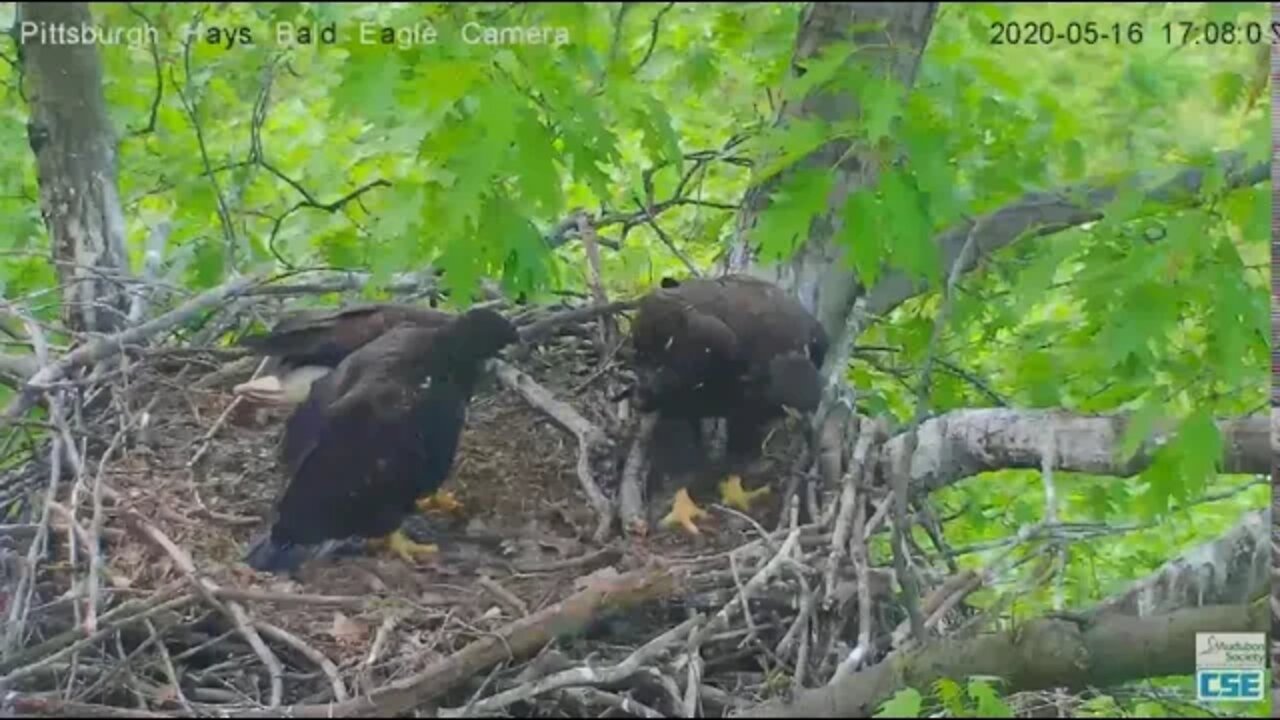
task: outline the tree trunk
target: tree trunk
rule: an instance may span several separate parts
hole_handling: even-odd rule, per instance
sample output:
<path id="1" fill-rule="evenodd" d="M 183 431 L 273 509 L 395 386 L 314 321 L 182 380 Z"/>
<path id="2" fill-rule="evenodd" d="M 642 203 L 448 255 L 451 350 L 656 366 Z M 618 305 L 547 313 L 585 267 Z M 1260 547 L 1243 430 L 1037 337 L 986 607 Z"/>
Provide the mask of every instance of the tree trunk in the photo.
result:
<path id="1" fill-rule="evenodd" d="M 52 257 L 63 294 L 64 321 L 71 331 L 115 332 L 125 324 L 127 301 L 121 281 L 128 268 L 124 245 L 124 219 L 117 186 L 116 147 L 102 89 L 102 68 L 95 43 L 71 43 L 57 34 L 94 25 L 87 3 L 21 3 L 19 7 L 18 37 L 30 109 L 29 141 L 37 161 L 41 210 L 51 238 Z"/>
<path id="2" fill-rule="evenodd" d="M 825 214 L 814 219 L 807 239 L 788 262 L 770 265 L 755 256 L 751 233 L 773 190 L 786 175 L 787 170 L 748 192 L 738 226 L 738 235 L 729 255 L 728 268 L 736 272 L 745 272 L 777 283 L 793 292 L 836 338 L 855 299 L 865 292 L 851 267 L 843 262 L 844 252 L 833 240 L 840 228 L 838 215 L 848 195 L 877 180 L 878 170 L 865 153 L 853 152 L 841 162 Z M 938 3 L 813 3 L 804 10 L 794 55 L 799 62 L 813 57 L 832 44 L 851 41 L 859 47 L 846 63 L 859 64 L 911 87 L 937 11 Z M 809 117 L 832 121 L 849 117 L 858 111 L 856 100 L 847 95 L 815 92 L 797 105 L 783 109 L 781 122 Z M 834 166 L 849 148 L 849 140 L 837 140 L 826 144 L 795 167 Z"/>

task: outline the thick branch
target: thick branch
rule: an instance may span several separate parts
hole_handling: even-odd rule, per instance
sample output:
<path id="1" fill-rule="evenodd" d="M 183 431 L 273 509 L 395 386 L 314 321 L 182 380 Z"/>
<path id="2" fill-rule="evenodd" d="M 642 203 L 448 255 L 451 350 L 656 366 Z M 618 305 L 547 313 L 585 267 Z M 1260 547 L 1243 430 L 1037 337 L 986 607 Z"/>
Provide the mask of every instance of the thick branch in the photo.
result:
<path id="1" fill-rule="evenodd" d="M 295 718 L 329 718 L 363 716 L 391 717 L 431 702 L 492 666 L 505 660 L 529 657 L 555 638 L 580 634 L 605 611 L 617 611 L 669 596 L 677 586 L 675 573 L 661 568 L 648 568 L 607 579 L 592 581 L 587 587 L 562 601 L 472 642 L 461 650 L 434 663 L 421 672 L 388 684 L 364 696 L 340 703 L 286 706 L 273 710 L 249 710 L 235 715 L 248 718 L 290 717 Z"/>
<path id="2" fill-rule="evenodd" d="M 636 304 L 635 300 L 616 301 L 603 305 L 592 305 L 559 312 L 532 322 L 520 328 L 519 333 L 523 343 L 534 342 L 544 337 L 558 327 L 572 323 L 585 321 L 600 316 L 632 309 Z"/>
<path id="3" fill-rule="evenodd" d="M 1029 193 L 1022 198 L 987 215 L 973 218 L 976 251 L 961 267 L 962 272 L 971 272 L 984 257 L 1025 237 L 1037 237 L 1057 233 L 1104 217 L 1103 209 L 1116 197 L 1120 184 L 1075 186 Z M 1207 173 L 1203 167 L 1186 167 L 1171 179 L 1159 183 L 1159 174 L 1152 172 L 1139 174 L 1127 183 L 1143 189 L 1148 203 L 1192 203 L 1204 184 Z M 886 274 L 869 293 L 867 310 L 875 315 L 883 314 L 928 289 L 898 270 Z M 1245 155 L 1243 151 L 1234 150 L 1221 153 L 1214 159 L 1224 169 L 1226 189 L 1235 189 L 1259 184 L 1270 178 L 1270 165 L 1261 163 L 1244 168 Z M 951 268 L 959 256 L 973 225 L 966 223 L 946 232 L 937 239 L 944 267 Z"/>
<path id="4" fill-rule="evenodd" d="M 457 710 L 441 710 L 439 717 L 463 717 L 470 713 L 483 714 L 501 710 L 517 702 L 526 702 L 536 697 L 559 689 L 582 686 L 607 686 L 617 684 L 630 678 L 646 666 L 654 663 L 668 653 L 677 643 L 681 642 L 700 619 L 697 615 L 647 643 L 622 661 L 612 666 L 597 668 L 587 665 L 571 668 L 534 681 L 528 682 L 480 701 L 473 706 Z"/>
<path id="5" fill-rule="evenodd" d="M 961 682 L 974 675 L 1001 676 L 1009 681 L 1008 693 L 1064 687 L 1072 690 L 1095 686 L 1107 687 L 1137 679 L 1190 674 L 1195 668 L 1196 637 L 1197 632 L 1265 632 L 1269 624 L 1267 604 L 1260 602 L 1252 605 L 1208 606 L 1145 618 L 1108 616 L 1099 623 L 1083 628 L 1071 621 L 1053 619 L 1036 620 L 1009 631 L 968 639 L 939 641 L 914 652 L 893 657 L 873 667 L 825 687 L 800 692 L 792 703 L 766 702 L 746 714 L 750 717 L 872 717 L 879 704 L 904 687 L 929 688 L 939 679 L 948 678 Z"/>
<path id="6" fill-rule="evenodd" d="M 914 491 L 928 492 L 980 473 L 1003 469 L 1039 469 L 1042 460 L 1043 438 L 1051 425 L 1058 440 L 1056 468 L 1062 471 L 1131 478 L 1150 464 L 1160 443 L 1168 440 L 1168 432 L 1156 431 L 1131 458 L 1124 462 L 1118 456 L 1130 415 L 1080 416 L 1058 411 L 999 409 L 956 410 L 921 424 L 918 445 L 911 457 L 910 476 Z M 1218 421 L 1225 451 L 1220 466 L 1224 473 L 1268 474 L 1273 459 L 1269 435 L 1280 422 L 1280 412 L 1273 417 L 1259 415 Z M 886 443 L 881 462 L 887 462 L 907 449 L 905 436 L 898 436 Z"/>
<path id="7" fill-rule="evenodd" d="M 119 352 L 127 345 L 139 343 L 161 332 L 169 330 L 206 310 L 235 296 L 259 281 L 259 275 L 252 273 L 205 292 L 174 309 L 147 322 L 117 333 L 98 338 L 77 348 L 54 363 L 42 368 L 32 376 L 20 393 L 13 399 L 0 418 L 0 427 L 7 425 L 32 406 L 39 392 L 55 382 L 64 378 L 73 370 L 103 360 L 114 352 Z"/>
<path id="8" fill-rule="evenodd" d="M 1266 594 L 1270 587 L 1270 559 L 1269 524 L 1264 510 L 1248 512 L 1232 530 L 1169 561 L 1155 572 L 1136 582 L 1126 591 L 1109 597 L 1091 609 L 1090 616 L 1096 617 L 1108 614 L 1136 616 L 1147 616 L 1195 606 L 1222 604 L 1243 604 L 1252 602 Z"/>

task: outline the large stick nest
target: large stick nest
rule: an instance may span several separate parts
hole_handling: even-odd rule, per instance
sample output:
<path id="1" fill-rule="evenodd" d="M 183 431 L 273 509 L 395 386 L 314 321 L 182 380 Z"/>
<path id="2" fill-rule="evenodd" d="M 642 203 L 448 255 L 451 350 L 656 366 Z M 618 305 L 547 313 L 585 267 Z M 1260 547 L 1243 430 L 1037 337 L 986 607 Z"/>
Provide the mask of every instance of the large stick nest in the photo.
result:
<path id="1" fill-rule="evenodd" d="M 563 715 L 720 716 L 872 664 L 906 637 L 906 617 L 889 590 L 888 558 L 871 558 L 866 540 L 887 527 L 890 495 L 853 471 L 815 483 L 825 511 L 801 513 L 800 480 L 815 464 L 802 433 L 788 425 L 771 435 L 749 485 L 769 484 L 774 491 L 748 515 L 711 505 L 696 538 L 660 526 L 675 486 L 650 483 L 647 536 L 630 536 L 617 521 L 602 540 L 599 499 L 615 507 L 638 422 L 611 399 L 626 382 L 616 319 L 568 322 L 534 341 L 488 378 L 471 405 L 456 464 L 446 485 L 463 504 L 462 517 L 411 518 L 406 529 L 437 539 L 443 551 L 437 562 L 415 566 L 385 555 L 365 554 L 311 562 L 293 579 L 255 572 L 241 562 L 248 540 L 262 530 L 283 481 L 276 453 L 284 415 L 238 402 L 229 388 L 253 375 L 258 361 L 223 350 L 174 347 L 133 348 L 97 377 L 72 380 L 52 394 L 46 426 L 55 440 L 9 448 L 13 463 L 0 488 L 7 515 L 0 532 L 0 613 L 8 620 L 0 669 L 0 702 L 7 711 L 107 715 L 245 713 L 272 715 L 399 714 L 427 705 L 449 714 Z M 931 631 L 955 627 L 970 613 L 958 600 L 978 587 L 968 572 L 948 578 L 929 569 L 913 539 L 910 550 L 923 585 L 921 611 Z M 855 467 L 873 452 L 870 433 L 844 451 Z M 546 312 L 532 310 L 518 319 L 526 329 Z"/>
<path id="2" fill-rule="evenodd" d="M 10 471 L 0 490 L 8 515 L 1 538 L 7 574 L 0 609 L 7 616 L 19 598 L 21 568 L 39 532 L 53 465 L 59 466 L 44 544 L 19 634 L 0 669 L 4 690 L 17 692 L 26 710 L 57 709 L 36 701 L 57 699 L 62 710 L 89 707 L 201 713 L 221 708 L 321 702 L 358 694 L 420 671 L 474 641 L 563 600 L 592 581 L 661 563 L 710 570 L 682 584 L 680 601 L 653 604 L 549 647 L 553 670 L 590 655 L 623 659 L 635 648 L 681 624 L 689 612 L 715 613 L 737 594 L 727 552 L 759 536 L 756 523 L 728 512 L 712 512 L 695 539 L 653 524 L 648 538 L 594 542 L 599 518 L 580 481 L 576 437 L 494 376 L 473 400 L 449 488 L 463 504 L 463 520 L 409 521 L 438 534 L 446 526 L 439 562 L 416 566 L 380 554 L 310 562 L 296 580 L 254 572 L 241 561 L 250 536 L 261 530 L 283 481 L 276 452 L 284 415 L 238 402 L 229 387 L 253 374 L 254 362 L 224 351 L 160 348 L 133 352 L 106 379 L 59 393 L 54 412 L 62 453 L 47 443 L 27 448 L 29 459 Z M 597 321 L 564 326 L 515 361 L 520 370 L 599 428 L 608 439 L 591 460 L 606 495 L 615 496 L 632 428 L 609 399 L 624 383 L 615 347 L 599 348 Z M 725 646 L 719 666 L 704 667 L 702 701 L 717 713 L 732 705 L 741 685 L 762 685 L 766 678 L 751 646 L 778 643 L 788 623 L 757 626 L 749 644 L 741 630 L 707 642 Z M 562 703 L 593 713 L 625 700 L 619 693 L 595 690 L 555 693 L 506 709 L 524 715 Z M 640 695 L 666 713 L 684 698 L 660 671 Z M 739 582 L 747 582 L 767 547 L 734 559 Z M 519 661 L 491 679 L 486 695 L 511 686 L 521 666 Z M 440 705 L 465 705 L 483 676 L 440 699 Z M 777 591 L 761 594 L 782 613 L 795 613 L 795 599 Z M 673 487 L 650 497 L 651 520 L 663 516 Z M 766 503 L 756 515 L 774 526 L 779 502 Z M 91 569 L 87 551 L 95 537 L 102 554 L 99 566 Z M 277 662 L 283 696 L 273 699 L 272 664 Z M 95 488 L 101 500 L 95 524 Z"/>

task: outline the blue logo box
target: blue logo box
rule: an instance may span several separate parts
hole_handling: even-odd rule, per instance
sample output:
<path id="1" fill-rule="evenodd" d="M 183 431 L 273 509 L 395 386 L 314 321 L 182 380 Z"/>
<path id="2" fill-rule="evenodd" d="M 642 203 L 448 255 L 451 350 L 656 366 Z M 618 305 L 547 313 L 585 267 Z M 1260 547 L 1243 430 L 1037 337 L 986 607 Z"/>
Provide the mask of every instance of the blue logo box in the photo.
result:
<path id="1" fill-rule="evenodd" d="M 1204 701 L 1252 702 L 1264 700 L 1264 691 L 1267 686 L 1263 670 L 1253 670 L 1200 668 L 1196 672 L 1196 690 L 1197 700 Z"/>

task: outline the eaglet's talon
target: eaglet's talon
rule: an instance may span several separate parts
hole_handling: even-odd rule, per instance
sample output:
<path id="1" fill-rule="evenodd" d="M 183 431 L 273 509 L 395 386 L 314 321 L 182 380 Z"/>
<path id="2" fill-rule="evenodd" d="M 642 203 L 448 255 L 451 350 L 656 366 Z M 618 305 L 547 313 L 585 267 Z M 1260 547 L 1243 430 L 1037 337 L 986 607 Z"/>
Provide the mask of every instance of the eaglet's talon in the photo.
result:
<path id="1" fill-rule="evenodd" d="M 386 537 L 378 540 L 377 543 L 391 553 L 411 564 L 417 564 L 418 560 L 434 556 L 440 551 L 436 544 L 422 544 L 414 542 L 402 530 L 398 530 Z"/>
<path id="2" fill-rule="evenodd" d="M 422 497 L 417 500 L 415 504 L 419 512 L 424 513 L 434 511 L 438 511 L 446 513 L 457 513 L 462 509 L 463 505 L 451 492 L 443 491 L 432 495 Z"/>
<path id="3" fill-rule="evenodd" d="M 735 508 L 743 512 L 748 512 L 752 502 L 758 497 L 768 494 L 771 489 L 767 486 L 749 491 L 743 490 L 741 477 L 733 474 L 720 483 L 721 498 L 724 505 Z"/>
<path id="4" fill-rule="evenodd" d="M 699 535 L 700 531 L 694 521 L 699 518 L 707 515 L 706 511 L 696 505 L 689 495 L 687 489 L 681 488 L 675 496 L 671 511 L 663 518 L 662 525 L 669 527 L 678 524 L 687 532 L 693 535 Z"/>

